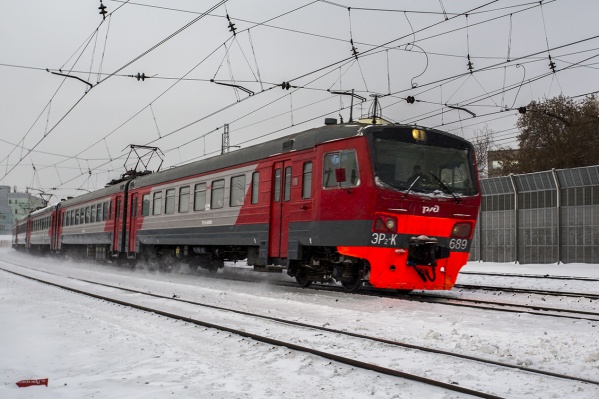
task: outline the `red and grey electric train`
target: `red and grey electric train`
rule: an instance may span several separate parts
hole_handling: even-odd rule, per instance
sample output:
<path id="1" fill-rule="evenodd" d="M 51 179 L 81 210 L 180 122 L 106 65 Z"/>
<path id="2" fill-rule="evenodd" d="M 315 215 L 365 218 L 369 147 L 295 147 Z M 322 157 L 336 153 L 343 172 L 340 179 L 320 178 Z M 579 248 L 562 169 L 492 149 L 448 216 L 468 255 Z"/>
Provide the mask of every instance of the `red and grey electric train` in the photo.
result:
<path id="1" fill-rule="evenodd" d="M 403 125 L 371 125 L 347 123 L 331 124 L 153 174 L 132 175 L 102 189 L 35 211 L 15 224 L 13 246 L 18 249 L 80 255 L 97 259 L 147 260 L 174 267 L 180 262 L 215 271 L 227 261 L 244 260 L 257 271 L 286 270 L 302 287 L 314 282 L 339 281 L 347 291 L 357 290 L 364 281 L 375 287 L 404 290 L 421 289 L 451 289 L 461 268 L 467 261 L 480 203 L 480 191 L 473 147 L 468 141 L 443 131 Z"/>

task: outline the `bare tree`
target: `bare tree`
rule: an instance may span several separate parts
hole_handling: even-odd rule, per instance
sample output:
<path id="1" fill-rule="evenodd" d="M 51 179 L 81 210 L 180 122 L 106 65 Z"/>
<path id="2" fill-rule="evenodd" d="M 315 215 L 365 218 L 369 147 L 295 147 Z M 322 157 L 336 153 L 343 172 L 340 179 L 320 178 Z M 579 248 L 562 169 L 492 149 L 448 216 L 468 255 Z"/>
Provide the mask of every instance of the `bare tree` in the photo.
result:
<path id="1" fill-rule="evenodd" d="M 474 131 L 474 136 L 471 141 L 474 147 L 479 176 L 482 178 L 488 177 L 488 170 L 489 152 L 495 149 L 495 145 L 494 138 L 495 132 L 486 125 L 482 127 L 478 128 Z"/>

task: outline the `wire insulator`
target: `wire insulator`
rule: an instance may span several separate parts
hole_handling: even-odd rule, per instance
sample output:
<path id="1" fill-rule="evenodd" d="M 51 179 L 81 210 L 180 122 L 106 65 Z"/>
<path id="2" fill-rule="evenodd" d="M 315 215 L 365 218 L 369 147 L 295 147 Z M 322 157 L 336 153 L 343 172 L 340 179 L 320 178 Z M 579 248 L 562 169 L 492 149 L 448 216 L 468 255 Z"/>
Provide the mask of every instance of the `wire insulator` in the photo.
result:
<path id="1" fill-rule="evenodd" d="M 236 32 L 237 28 L 236 28 L 234 23 L 232 23 L 228 14 L 226 14 L 226 17 L 229 23 L 228 25 L 229 31 L 233 33 L 234 36 L 236 36 Z"/>
<path id="2" fill-rule="evenodd" d="M 353 39 L 350 39 L 350 44 L 352 45 L 352 49 L 351 49 L 353 56 L 357 59 L 358 59 L 358 55 L 359 53 L 356 47 L 354 46 Z"/>
<path id="3" fill-rule="evenodd" d="M 100 6 L 98 7 L 99 11 L 100 9 L 99 14 L 101 14 L 103 18 L 103 20 L 105 20 L 107 12 L 106 9 L 107 7 L 103 4 L 102 0 L 100 0 Z"/>
<path id="4" fill-rule="evenodd" d="M 409 104 L 414 104 L 415 100 L 415 97 L 413 96 L 409 96 L 406 98 L 406 102 Z"/>
<path id="5" fill-rule="evenodd" d="M 467 65 L 470 72 L 471 74 L 473 71 L 473 65 L 475 65 L 471 62 L 470 57 L 470 56 L 468 53 L 467 57 L 468 61 Z"/>
<path id="6" fill-rule="evenodd" d="M 556 67 L 554 62 L 553 62 L 550 53 L 549 56 L 549 66 L 553 73 L 555 73 L 555 71 Z"/>

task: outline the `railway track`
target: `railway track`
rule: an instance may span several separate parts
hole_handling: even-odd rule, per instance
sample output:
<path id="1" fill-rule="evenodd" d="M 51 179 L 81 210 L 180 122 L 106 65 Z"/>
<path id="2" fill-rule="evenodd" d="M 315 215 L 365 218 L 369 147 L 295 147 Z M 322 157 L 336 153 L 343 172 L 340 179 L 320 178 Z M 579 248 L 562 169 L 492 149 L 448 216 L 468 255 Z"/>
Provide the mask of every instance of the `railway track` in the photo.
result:
<path id="1" fill-rule="evenodd" d="M 387 298 L 399 298 L 404 300 L 453 306 L 511 313 L 521 313 L 545 317 L 552 317 L 578 320 L 599 321 L 599 312 L 555 307 L 540 305 L 519 304 L 494 300 L 473 299 L 444 295 L 442 291 L 436 292 L 423 292 L 399 293 L 392 291 L 365 287 L 353 295 L 366 295 Z M 343 288 L 337 285 L 313 284 L 308 289 L 323 291 L 344 292 Z M 249 281 L 236 276 L 224 276 L 220 274 L 212 274 L 206 273 L 203 278 L 229 279 L 236 281 Z M 522 290 L 506 288 L 511 292 L 526 294 L 540 294 L 541 290 Z M 298 288 L 297 284 L 293 282 L 278 281 L 273 284 L 284 287 Z M 563 296 L 570 297 L 584 297 L 589 295 L 584 293 L 565 292 Z M 467 289 L 485 289 L 480 286 L 473 286 Z M 499 287 L 493 287 L 495 291 L 505 290 Z M 558 296 L 559 292 L 552 291 L 554 296 Z M 26 267 L 14 263 L 15 266 Z M 465 289 L 467 287 L 459 287 Z"/>
<path id="2" fill-rule="evenodd" d="M 497 378 L 498 367 L 507 372 L 519 371 L 528 375 L 534 375 L 539 379 L 554 378 L 577 384 L 591 384 L 599 387 L 599 381 L 595 381 L 521 366 L 498 362 L 476 357 L 383 339 L 371 336 L 257 314 L 148 292 L 81 279 L 68 278 L 75 281 L 98 287 L 102 287 L 162 301 L 175 302 L 218 313 L 213 319 L 224 320 L 223 314 L 231 314 L 259 321 L 262 330 L 267 331 L 274 329 L 272 322 L 279 331 L 282 325 L 291 329 L 285 339 L 275 338 L 258 333 L 247 332 L 248 321 L 243 321 L 244 328 L 240 329 L 220 322 L 216 324 L 210 321 L 201 320 L 162 310 L 158 307 L 143 305 L 73 287 L 2 268 L 4 271 L 47 284 L 53 285 L 70 291 L 175 319 L 249 338 L 272 345 L 309 353 L 337 362 L 359 368 L 423 383 L 452 391 L 483 398 L 500 398 L 496 394 L 465 388 L 467 382 L 463 381 L 444 382 L 448 377 L 433 379 L 410 372 L 401 371 L 386 365 L 378 365 L 373 362 L 356 359 L 347 347 L 352 345 L 351 340 L 355 341 L 353 347 L 364 347 L 364 341 L 369 341 L 379 349 L 375 352 L 386 353 L 391 349 L 402 352 L 403 362 L 418 364 L 419 360 L 412 357 L 431 356 L 452 357 L 454 368 L 456 363 L 465 362 L 464 367 L 473 362 L 477 362 L 478 366 L 491 368 L 490 374 Z M 336 353 L 319 349 L 318 346 L 335 347 L 335 342 L 342 342 L 346 349 Z M 314 341 L 309 346 L 297 344 L 297 339 L 293 339 L 297 334 L 299 328 L 303 342 L 309 335 Z M 306 335 L 308 330 L 313 332 Z M 313 334 L 314 330 L 320 334 Z M 12 264 L 18 267 L 25 266 Z"/>
<path id="3" fill-rule="evenodd" d="M 501 287 L 497 286 L 477 285 L 456 284 L 453 288 L 458 289 L 483 290 L 490 291 L 499 291 L 512 293 L 533 294 L 538 295 L 567 297 L 586 298 L 595 300 L 599 300 L 599 294 L 587 293 L 582 293 L 562 291 L 543 290 L 523 288 Z"/>
<path id="4" fill-rule="evenodd" d="M 462 275 L 483 276 L 500 277 L 521 278 L 524 279 L 559 280 L 563 280 L 596 282 L 599 281 L 599 278 L 585 277 L 570 276 L 566 276 L 548 275 L 550 274 L 542 275 L 525 274 L 503 273 L 481 272 L 476 272 L 460 271 L 461 276 Z"/>
<path id="5" fill-rule="evenodd" d="M 399 298 L 404 300 L 470 308 L 513 313 L 522 313 L 539 316 L 563 318 L 578 320 L 599 321 L 599 312 L 552 307 L 548 306 L 536 305 L 519 304 L 494 300 L 491 301 L 479 299 L 463 298 L 448 296 L 435 292 L 390 293 L 389 291 L 366 288 L 354 294 L 363 295 L 369 295 L 387 298 Z M 342 287 L 316 284 L 307 289 L 342 292 Z M 289 286 L 294 286 L 292 282 L 291 284 L 282 283 L 282 285 Z M 586 294 L 577 294 L 582 297 Z"/>

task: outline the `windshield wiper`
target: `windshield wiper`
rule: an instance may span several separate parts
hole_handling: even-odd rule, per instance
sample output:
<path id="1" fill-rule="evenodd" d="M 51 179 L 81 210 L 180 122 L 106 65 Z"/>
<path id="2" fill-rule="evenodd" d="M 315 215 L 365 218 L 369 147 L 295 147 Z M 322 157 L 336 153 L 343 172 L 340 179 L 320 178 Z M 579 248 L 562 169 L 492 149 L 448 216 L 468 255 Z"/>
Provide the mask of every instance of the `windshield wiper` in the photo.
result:
<path id="1" fill-rule="evenodd" d="M 402 199 L 405 199 L 408 194 L 412 189 L 413 187 L 420 178 L 422 176 L 417 176 L 408 188 L 404 195 Z"/>
<path id="2" fill-rule="evenodd" d="M 461 201 L 461 199 L 455 194 L 453 190 L 446 185 L 440 178 L 431 171 L 429 171 L 434 178 L 438 181 L 439 185 L 447 191 L 447 193 L 451 194 L 454 198 L 457 204 L 458 202 L 458 205 Z"/>

